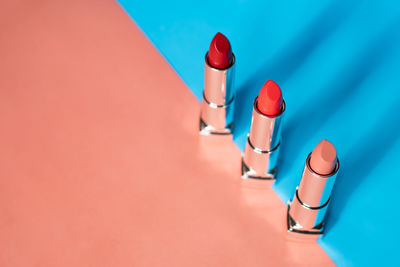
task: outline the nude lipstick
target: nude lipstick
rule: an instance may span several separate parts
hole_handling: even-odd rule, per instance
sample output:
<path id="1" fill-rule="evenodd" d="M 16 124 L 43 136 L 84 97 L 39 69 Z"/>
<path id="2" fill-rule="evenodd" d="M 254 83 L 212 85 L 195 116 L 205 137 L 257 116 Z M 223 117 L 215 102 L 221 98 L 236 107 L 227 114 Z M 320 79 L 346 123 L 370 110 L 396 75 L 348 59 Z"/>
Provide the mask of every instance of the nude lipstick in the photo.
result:
<path id="1" fill-rule="evenodd" d="M 325 139 L 321 141 L 307 157 L 300 185 L 296 189 L 293 201 L 289 204 L 287 216 L 287 223 L 288 231 L 293 232 L 307 234 L 322 234 L 324 230 L 325 218 L 326 212 L 329 205 L 331 193 L 334 185 L 339 167 L 339 162 L 335 147 Z"/>
<path id="2" fill-rule="evenodd" d="M 283 114 L 285 110 L 285 102 L 283 99 L 280 87 L 273 80 L 268 80 L 263 86 L 258 96 L 255 100 L 253 106 L 252 120 L 249 135 L 248 133 L 247 141 L 242 160 L 242 178 L 250 178 L 272 180 L 276 179 L 277 168 L 277 164 L 279 153 L 280 143 L 281 127 L 283 119 Z"/>
<path id="3" fill-rule="evenodd" d="M 205 75 L 204 82 L 203 99 L 201 107 L 200 124 L 200 133 L 205 135 L 214 134 L 218 134 L 223 135 L 232 133 L 233 123 L 234 99 L 233 82 L 235 58 L 229 41 L 222 33 L 217 33 L 212 40 L 208 51 L 205 57 Z"/>

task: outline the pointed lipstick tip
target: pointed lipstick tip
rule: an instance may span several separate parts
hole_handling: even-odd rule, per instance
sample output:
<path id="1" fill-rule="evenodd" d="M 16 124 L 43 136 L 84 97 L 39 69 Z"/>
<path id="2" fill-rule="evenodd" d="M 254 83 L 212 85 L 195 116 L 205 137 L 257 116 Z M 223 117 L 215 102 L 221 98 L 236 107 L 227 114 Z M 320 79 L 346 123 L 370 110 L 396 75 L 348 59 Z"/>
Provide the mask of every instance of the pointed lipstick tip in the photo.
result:
<path id="1" fill-rule="evenodd" d="M 221 69 L 225 69 L 231 65 L 233 56 L 231 46 L 229 41 L 222 33 L 218 32 L 213 38 L 210 44 L 209 50 L 208 53 L 208 61 L 211 66 L 215 68 Z"/>
<path id="2" fill-rule="evenodd" d="M 280 88 L 274 81 L 270 80 L 268 80 L 263 86 L 259 94 L 258 99 L 257 107 L 261 113 L 267 116 L 275 116 L 279 114 L 281 112 L 283 100 L 282 93 Z"/>
<path id="3" fill-rule="evenodd" d="M 335 169 L 337 161 L 337 153 L 335 148 L 332 143 L 325 139 L 323 139 L 317 145 L 312 152 L 310 160 L 310 167 L 317 173 L 321 175 L 327 175 L 333 172 Z"/>

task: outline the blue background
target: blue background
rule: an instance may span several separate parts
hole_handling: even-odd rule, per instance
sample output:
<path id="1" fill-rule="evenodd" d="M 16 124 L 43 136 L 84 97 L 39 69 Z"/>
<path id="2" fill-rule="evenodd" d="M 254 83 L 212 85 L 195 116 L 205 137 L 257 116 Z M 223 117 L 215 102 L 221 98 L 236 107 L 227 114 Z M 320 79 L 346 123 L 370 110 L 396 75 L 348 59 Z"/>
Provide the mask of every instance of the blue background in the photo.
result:
<path id="1" fill-rule="evenodd" d="M 395 228 L 400 220 L 397 203 L 400 190 L 400 84 L 400 5 L 393 1 L 237 1 L 165 1 L 119 0 L 120 3 L 173 67 L 200 101 L 203 87 L 204 57 L 213 36 L 219 30 L 230 39 L 236 58 L 236 100 L 234 141 L 243 150 L 251 118 L 252 103 L 266 79 L 273 79 L 281 86 L 287 106 L 287 110 L 283 129 L 280 174 L 273 188 L 285 203 L 290 199 L 300 179 L 306 156 L 323 137 L 330 140 L 337 148 L 341 166 L 328 215 L 325 235 L 317 241 L 339 266 L 392 266 L 399 261 L 397 253 L 400 231 Z"/>

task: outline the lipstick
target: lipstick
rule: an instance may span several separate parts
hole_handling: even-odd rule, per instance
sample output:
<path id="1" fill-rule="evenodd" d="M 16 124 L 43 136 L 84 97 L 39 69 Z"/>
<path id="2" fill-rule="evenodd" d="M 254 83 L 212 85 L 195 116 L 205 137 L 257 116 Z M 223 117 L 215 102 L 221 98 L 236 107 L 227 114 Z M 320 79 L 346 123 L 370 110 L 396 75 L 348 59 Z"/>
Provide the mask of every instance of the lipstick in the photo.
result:
<path id="1" fill-rule="evenodd" d="M 281 127 L 283 119 L 283 114 L 285 110 L 285 102 L 283 99 L 280 87 L 273 80 L 268 80 L 263 86 L 258 96 L 255 100 L 253 106 L 252 120 L 242 161 L 242 177 L 259 179 L 272 180 L 276 179 L 278 157 L 280 148 L 280 143 Z"/>
<path id="2" fill-rule="evenodd" d="M 293 232 L 307 234 L 322 234 L 324 230 L 325 218 L 326 212 L 329 205 L 331 193 L 334 185 L 339 167 L 339 162 L 335 147 L 328 141 L 323 139 L 307 157 L 300 185 L 296 189 L 293 201 L 289 203 L 287 215 L 287 223 L 288 231 Z"/>
<path id="3" fill-rule="evenodd" d="M 205 71 L 203 97 L 201 108 L 200 123 L 200 133 L 205 135 L 214 134 L 224 135 L 232 133 L 233 125 L 234 100 L 233 83 L 235 57 L 228 39 L 223 34 L 217 33 L 212 40 L 209 49 L 205 56 Z"/>

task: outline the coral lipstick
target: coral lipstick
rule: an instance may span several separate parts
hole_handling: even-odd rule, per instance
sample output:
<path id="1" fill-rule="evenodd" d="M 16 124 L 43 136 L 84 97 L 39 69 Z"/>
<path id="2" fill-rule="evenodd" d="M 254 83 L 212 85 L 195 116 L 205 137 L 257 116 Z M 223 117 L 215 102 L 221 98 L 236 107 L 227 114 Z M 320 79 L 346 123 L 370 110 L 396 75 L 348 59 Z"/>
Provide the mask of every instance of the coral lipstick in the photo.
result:
<path id="1" fill-rule="evenodd" d="M 307 234 L 322 234 L 324 230 L 325 217 L 327 209 L 329 205 L 331 193 L 334 185 L 339 167 L 339 162 L 335 148 L 332 143 L 324 139 L 320 142 L 308 156 L 306 162 L 300 184 L 296 189 L 293 201 L 289 204 L 287 220 L 288 231 L 293 232 Z"/>
<path id="2" fill-rule="evenodd" d="M 280 113 L 283 101 L 281 90 L 277 84 L 273 81 L 272 80 L 268 80 L 264 85 L 262 88 L 258 97 L 258 101 L 257 106 L 258 110 L 266 116 L 275 116 L 279 113 Z"/>
<path id="3" fill-rule="evenodd" d="M 203 96 L 200 119 L 200 133 L 205 135 L 214 134 L 231 134 L 233 126 L 233 117 L 234 101 L 233 82 L 235 59 L 229 40 L 222 33 L 217 33 L 212 40 L 210 44 L 209 50 L 206 54 L 205 59 L 205 72 Z"/>
<path id="4" fill-rule="evenodd" d="M 242 178 L 250 178 L 272 180 L 276 179 L 278 156 L 279 156 L 281 127 L 283 119 L 283 114 L 285 110 L 285 103 L 283 99 L 280 87 L 273 80 L 268 80 L 264 85 L 261 90 L 253 105 L 253 112 L 251 125 L 242 161 Z"/>

